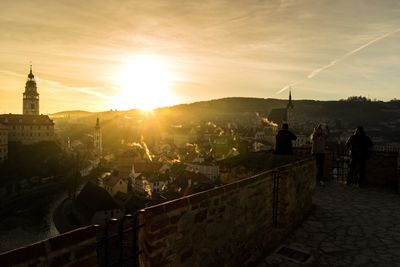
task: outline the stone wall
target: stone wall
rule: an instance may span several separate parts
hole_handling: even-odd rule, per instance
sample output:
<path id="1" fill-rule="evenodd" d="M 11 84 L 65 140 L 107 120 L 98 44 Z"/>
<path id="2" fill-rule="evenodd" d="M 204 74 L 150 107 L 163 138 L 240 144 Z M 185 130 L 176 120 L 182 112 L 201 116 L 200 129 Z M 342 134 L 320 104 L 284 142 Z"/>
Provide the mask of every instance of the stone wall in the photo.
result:
<path id="1" fill-rule="evenodd" d="M 258 251 L 272 249 L 288 232 L 292 227 L 302 220 L 305 215 L 312 207 L 311 199 L 314 188 L 314 173 L 313 162 L 309 160 L 304 160 L 217 188 L 165 203 L 145 209 L 140 215 L 140 222 L 145 225 L 139 233 L 139 246 L 144 252 L 140 258 L 141 266 L 250 266 L 258 260 Z M 278 212 L 277 216 L 278 228 L 274 227 L 273 219 L 274 195 L 274 177 L 279 177 L 279 188 L 275 182 L 275 189 L 279 189 L 278 194 Z"/>
<path id="2" fill-rule="evenodd" d="M 291 229 L 301 222 L 311 209 L 312 205 L 312 196 L 315 186 L 314 162 L 311 160 L 310 160 L 288 166 L 284 166 L 278 169 L 280 173 L 279 186 L 279 200 L 278 225 L 282 228 L 289 230 Z"/>
<path id="3" fill-rule="evenodd" d="M 166 266 L 253 266 L 262 256 L 264 252 L 273 248 L 300 222 L 312 207 L 311 197 L 314 190 L 314 171 L 313 162 L 308 159 L 287 165 L 223 186 L 144 209 L 139 214 L 139 223 L 144 225 L 139 231 L 139 249 L 143 251 L 140 257 L 140 266 L 150 267 Z M 96 266 L 96 227 L 89 226 L 25 247 L 10 251 L 0 255 L 0 266 Z M 114 243 L 109 243 L 110 251 L 119 250 Z M 100 252 L 100 259 L 104 256 Z"/>
<path id="4" fill-rule="evenodd" d="M 52 266 L 56 267 L 69 266 L 80 266 L 84 267 L 89 266 L 96 266 L 96 227 L 90 225 L 89 227 L 81 228 L 53 238 L 46 240 L 24 247 L 4 253 L 0 255 L 0 266 L 8 267 L 9 266 L 21 267 L 32 266 Z"/>

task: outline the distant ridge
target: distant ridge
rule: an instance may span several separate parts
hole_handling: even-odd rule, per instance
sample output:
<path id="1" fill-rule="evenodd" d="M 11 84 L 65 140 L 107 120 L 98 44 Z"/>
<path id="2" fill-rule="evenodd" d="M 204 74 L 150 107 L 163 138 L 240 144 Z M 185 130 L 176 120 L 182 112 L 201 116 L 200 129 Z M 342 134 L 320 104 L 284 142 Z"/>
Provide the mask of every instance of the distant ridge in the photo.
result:
<path id="1" fill-rule="evenodd" d="M 325 101 L 319 100 L 293 100 L 296 113 L 311 119 L 320 119 L 341 120 L 346 121 L 350 124 L 371 125 L 375 125 L 389 122 L 397 121 L 400 116 L 400 101 L 360 101 L 338 100 Z M 206 101 L 202 101 L 185 104 L 179 104 L 174 106 L 158 108 L 153 111 L 154 115 L 162 117 L 167 117 L 173 121 L 186 120 L 211 120 L 222 117 L 231 118 L 235 116 L 241 116 L 245 114 L 259 113 L 266 117 L 273 108 L 282 108 L 286 106 L 288 100 L 284 99 L 264 98 L 238 97 L 229 97 L 227 98 L 215 99 Z M 105 119 L 111 119 L 117 116 L 141 116 L 142 111 L 134 109 L 123 111 L 117 111 L 113 110 L 100 112 L 92 112 L 77 110 L 59 112 L 49 115 L 54 118 L 60 118 L 69 114 L 75 118 L 84 117 L 90 118 L 98 114 Z"/>
<path id="2" fill-rule="evenodd" d="M 65 111 L 57 112 L 49 115 L 52 116 L 58 116 L 72 114 L 88 114 L 92 113 L 92 112 L 81 110 L 73 110 L 69 111 Z"/>

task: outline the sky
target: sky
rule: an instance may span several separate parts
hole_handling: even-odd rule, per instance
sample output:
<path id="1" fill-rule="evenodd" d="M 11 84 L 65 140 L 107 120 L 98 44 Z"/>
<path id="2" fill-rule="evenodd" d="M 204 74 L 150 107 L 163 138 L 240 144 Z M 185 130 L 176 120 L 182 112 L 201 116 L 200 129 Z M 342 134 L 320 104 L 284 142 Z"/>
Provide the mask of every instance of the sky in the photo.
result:
<path id="1" fill-rule="evenodd" d="M 101 111 L 111 109 L 147 108 L 235 96 L 269 98 L 288 98 L 288 89 L 291 85 L 293 99 L 335 100 L 360 95 L 373 99 L 388 100 L 400 97 L 400 1 L 394 0 L 342 0 L 270 0 L 212 0 L 197 1 L 175 0 L 162 1 L 80 0 L 0 0 L 0 113 L 22 113 L 22 95 L 31 61 L 40 96 L 41 113 L 46 114 L 66 110 Z"/>

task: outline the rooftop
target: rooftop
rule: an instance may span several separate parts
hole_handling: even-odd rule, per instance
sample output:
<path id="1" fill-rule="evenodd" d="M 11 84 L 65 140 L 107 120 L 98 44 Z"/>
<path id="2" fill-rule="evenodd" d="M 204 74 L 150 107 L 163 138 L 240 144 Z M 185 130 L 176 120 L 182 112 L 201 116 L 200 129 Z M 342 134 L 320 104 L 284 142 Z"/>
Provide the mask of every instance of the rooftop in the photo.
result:
<path id="1" fill-rule="evenodd" d="M 50 119 L 48 115 L 41 115 L 11 114 L 0 114 L 0 122 L 6 125 L 54 125 L 54 122 Z"/>

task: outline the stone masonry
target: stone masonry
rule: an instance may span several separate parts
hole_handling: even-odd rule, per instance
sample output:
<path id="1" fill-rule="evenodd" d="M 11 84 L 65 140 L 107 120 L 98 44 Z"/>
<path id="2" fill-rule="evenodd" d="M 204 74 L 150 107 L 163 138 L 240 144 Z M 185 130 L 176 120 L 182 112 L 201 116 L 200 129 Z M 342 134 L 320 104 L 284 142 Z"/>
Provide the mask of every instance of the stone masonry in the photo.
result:
<path id="1" fill-rule="evenodd" d="M 145 251 L 140 260 L 141 266 L 239 266 L 252 266 L 261 256 L 263 252 L 277 245 L 280 240 L 296 225 L 301 221 L 311 208 L 312 204 L 311 200 L 314 187 L 314 174 L 313 161 L 306 160 L 295 163 L 217 188 L 165 203 L 145 209 L 140 215 L 140 222 L 146 226 L 140 231 L 139 247 Z M 274 175 L 279 175 L 278 228 L 273 227 L 273 205 Z"/>

